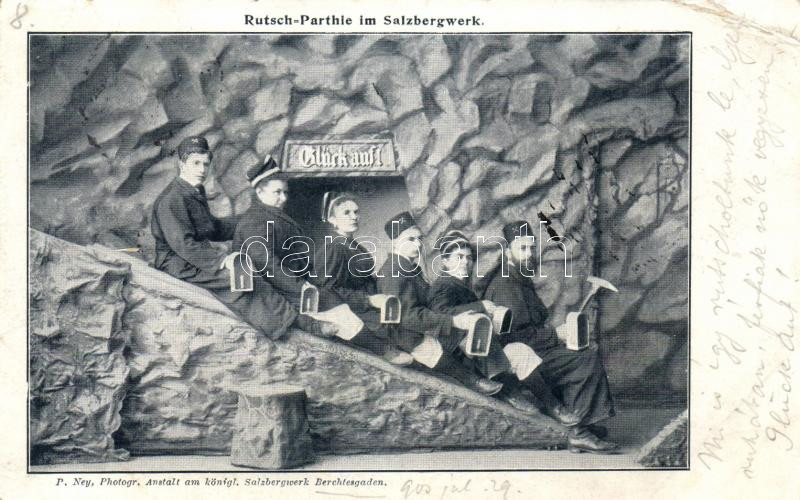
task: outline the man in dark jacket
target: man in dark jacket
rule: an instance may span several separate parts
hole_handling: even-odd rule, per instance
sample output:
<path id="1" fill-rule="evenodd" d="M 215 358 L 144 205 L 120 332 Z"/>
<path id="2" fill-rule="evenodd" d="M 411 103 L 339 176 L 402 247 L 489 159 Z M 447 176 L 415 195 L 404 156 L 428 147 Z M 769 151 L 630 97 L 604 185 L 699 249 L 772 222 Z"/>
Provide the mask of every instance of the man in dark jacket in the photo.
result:
<path id="1" fill-rule="evenodd" d="M 536 292 L 532 278 L 533 260 L 535 246 L 532 227 L 525 221 L 517 221 L 504 226 L 503 231 L 507 246 L 505 254 L 509 264 L 507 276 L 502 271 L 502 266 L 491 275 L 483 298 L 509 308 L 514 316 L 510 333 L 498 338 L 504 343 L 522 342 L 531 347 L 543 361 L 537 370 L 561 404 L 554 409 L 554 416 L 571 427 L 569 441 L 571 450 L 604 453 L 615 451 L 616 445 L 598 438 L 592 432 L 604 434 L 601 427 L 593 425 L 615 414 L 605 370 L 596 345 L 579 351 L 568 350 L 559 340 L 554 330 L 545 326 L 548 314 L 547 310 Z"/>
<path id="2" fill-rule="evenodd" d="M 454 315 L 435 312 L 428 307 L 429 286 L 423 275 L 420 261 L 421 249 L 421 233 L 410 213 L 404 212 L 390 219 L 385 226 L 386 233 L 392 240 L 392 251 L 377 275 L 379 293 L 397 296 L 401 304 L 401 319 L 395 334 L 395 344 L 401 349 L 413 355 L 417 361 L 421 359 L 421 349 L 430 344 L 435 344 L 440 347 L 442 353 L 434 367 L 424 362 L 429 367 L 449 375 L 478 392 L 488 395 L 494 394 L 502 389 L 502 384 L 476 375 L 454 359 L 452 355 L 469 328 L 471 312 L 465 312 Z"/>
<path id="3" fill-rule="evenodd" d="M 470 283 L 474 263 L 475 249 L 466 236 L 458 230 L 447 232 L 434 247 L 440 251 L 441 270 L 437 269 L 438 276 L 431 286 L 429 293 L 429 307 L 434 311 L 451 314 L 467 311 L 471 311 L 491 317 L 496 313 L 497 305 L 488 300 L 479 300 Z M 470 355 L 465 345 L 460 345 L 460 352 L 455 353 L 455 358 L 468 368 L 490 379 L 494 378 L 505 385 L 498 397 L 524 413 L 539 414 L 539 409 L 525 395 L 523 388 L 534 373 L 536 366 L 541 360 L 530 347 L 522 343 L 501 342 L 502 334 L 498 331 L 494 331 L 491 336 L 488 352 L 483 356 Z"/>
<path id="4" fill-rule="evenodd" d="M 232 248 L 250 257 L 254 272 L 268 281 L 291 302 L 297 306 L 305 278 L 310 270 L 309 260 L 313 249 L 299 224 L 286 213 L 284 209 L 289 197 L 288 184 L 274 160 L 270 156 L 264 164 L 252 168 L 246 173 L 247 179 L 253 188 L 253 198 L 250 208 L 240 216 L 234 232 Z M 296 254 L 298 258 L 289 258 Z"/>
<path id="5" fill-rule="evenodd" d="M 298 310 L 302 288 L 312 267 L 310 259 L 313 252 L 313 242 L 304 233 L 300 225 L 283 210 L 289 198 L 288 183 L 273 158 L 267 157 L 266 161 L 251 168 L 245 174 L 253 189 L 254 196 L 249 209 L 239 217 L 233 236 L 232 249 L 248 257 L 247 264 L 253 268 L 248 270 L 254 275 L 254 283 L 265 282 L 288 302 L 294 311 Z M 294 323 L 300 328 L 322 336 L 332 336 L 335 332 L 334 326 L 329 323 L 315 320 L 305 315 L 298 315 Z"/>
<path id="6" fill-rule="evenodd" d="M 212 156 L 203 137 L 189 137 L 178 146 L 179 174 L 156 199 L 153 208 L 151 227 L 155 242 L 155 267 L 175 277 L 209 289 L 220 288 L 222 284 L 228 286 L 227 275 L 219 272 L 229 255 L 222 247 L 210 243 L 228 241 L 233 237 L 234 225 L 232 221 L 218 219 L 210 213 L 203 183 L 209 171 Z"/>
<path id="7" fill-rule="evenodd" d="M 158 197 L 154 204 L 151 222 L 151 228 L 156 244 L 155 267 L 175 277 L 211 291 L 216 297 L 250 324 L 260 329 L 271 338 L 279 338 L 295 320 L 297 315 L 290 304 L 265 281 L 255 280 L 254 290 L 250 292 L 231 292 L 229 271 L 238 252 L 231 253 L 225 248 L 211 243 L 229 241 L 233 237 L 234 225 L 231 221 L 218 219 L 211 214 L 206 197 L 203 184 L 209 172 L 212 156 L 207 141 L 201 137 L 188 137 L 178 146 L 179 174 Z"/>

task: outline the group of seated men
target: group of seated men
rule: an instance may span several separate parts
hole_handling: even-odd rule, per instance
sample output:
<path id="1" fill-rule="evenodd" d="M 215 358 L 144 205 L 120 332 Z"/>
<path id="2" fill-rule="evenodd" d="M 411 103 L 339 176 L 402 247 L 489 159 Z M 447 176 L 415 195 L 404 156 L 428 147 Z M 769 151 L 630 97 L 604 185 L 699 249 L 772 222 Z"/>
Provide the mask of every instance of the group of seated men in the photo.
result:
<path id="1" fill-rule="evenodd" d="M 310 259 L 286 259 L 291 255 L 283 243 L 304 231 L 284 210 L 289 195 L 288 184 L 273 159 L 250 169 L 246 175 L 255 195 L 250 209 L 235 221 L 216 218 L 211 214 L 203 185 L 211 167 L 212 153 L 204 137 L 188 137 L 178 147 L 179 173 L 154 202 L 151 225 L 156 244 L 155 268 L 210 291 L 243 319 L 273 339 L 279 339 L 291 325 L 323 337 L 335 336 L 338 328 L 336 322 L 300 312 L 301 291 L 312 283 L 321 290 L 320 303 L 322 309 L 345 304 L 364 322 L 364 332 L 352 340 L 398 366 L 420 362 L 432 344 L 440 353 L 435 361 L 421 364 L 450 376 L 479 393 L 498 396 L 522 412 L 535 414 L 541 406 L 569 429 L 569 448 L 575 452 L 613 453 L 617 445 L 605 440 L 606 429 L 597 423 L 615 415 L 607 379 L 596 345 L 577 351 L 567 349 L 546 322 L 548 311 L 536 293 L 530 271 L 534 254 L 533 232 L 528 222 L 516 221 L 503 227 L 508 272 L 493 272 L 480 299 L 469 285 L 475 253 L 467 237 L 453 230 L 437 243 L 443 272 L 429 284 L 422 267 L 421 232 L 410 213 L 400 213 L 386 223 L 385 230 L 392 242 L 390 255 L 377 274 L 370 256 L 352 240 L 359 218 L 357 201 L 351 195 L 335 194 L 324 202 L 323 217 L 330 228 L 333 245 L 324 245 L 308 268 Z M 499 306 L 509 309 L 513 318 L 509 333 L 493 338 L 486 356 L 470 356 L 465 350 L 465 338 L 477 314 L 492 315 Z M 256 276 L 251 291 L 233 291 L 229 274 L 242 248 L 253 238 L 269 238 L 273 245 L 249 245 L 247 253 L 248 265 L 258 271 L 280 261 L 280 271 Z M 387 296 L 398 297 L 402 312 L 397 325 L 381 325 L 376 310 Z M 232 251 L 212 242 L 232 242 Z"/>

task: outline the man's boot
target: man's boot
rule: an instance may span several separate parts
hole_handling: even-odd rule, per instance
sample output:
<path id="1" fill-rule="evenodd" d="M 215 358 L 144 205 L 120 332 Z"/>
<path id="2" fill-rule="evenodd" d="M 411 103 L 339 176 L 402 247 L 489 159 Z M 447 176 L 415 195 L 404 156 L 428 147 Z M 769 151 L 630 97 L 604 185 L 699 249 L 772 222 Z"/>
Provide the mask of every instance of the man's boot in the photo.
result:
<path id="1" fill-rule="evenodd" d="M 608 429 L 604 426 L 596 424 L 589 424 L 586 429 L 596 436 L 601 439 L 605 439 L 608 434 Z"/>
<path id="2" fill-rule="evenodd" d="M 437 370 L 455 379 L 467 387 L 481 394 L 489 396 L 498 393 L 503 387 L 502 383 L 487 378 L 483 378 L 472 372 L 459 362 L 448 356 L 442 358 Z"/>
<path id="3" fill-rule="evenodd" d="M 382 356 L 382 358 L 392 364 L 399 366 L 406 366 L 410 365 L 414 362 L 414 358 L 409 354 L 403 351 L 401 351 L 393 347 L 388 347 Z"/>
<path id="4" fill-rule="evenodd" d="M 504 384 L 504 388 L 497 396 L 497 398 L 507 403 L 519 411 L 529 415 L 541 415 L 542 413 L 537 403 L 541 404 L 531 392 L 525 390 L 524 381 L 520 381 L 515 378 L 512 381 L 510 376 L 502 380 Z"/>
<path id="5" fill-rule="evenodd" d="M 567 427 L 573 427 L 580 424 L 580 417 L 568 411 L 557 398 L 553 394 L 541 376 L 538 371 L 534 371 L 531 375 L 518 383 L 528 388 L 537 399 L 541 401 L 547 413 L 563 425 Z"/>
<path id="6" fill-rule="evenodd" d="M 560 402 L 555 402 L 550 407 L 550 412 L 553 417 L 563 425 L 567 427 L 574 427 L 579 425 L 581 421 L 581 418 L 573 413 L 568 411 Z"/>
<path id="7" fill-rule="evenodd" d="M 338 330 L 337 326 L 335 324 L 325 321 L 318 320 L 304 314 L 298 314 L 293 325 L 300 329 L 321 337 L 334 337 Z"/>
<path id="8" fill-rule="evenodd" d="M 577 426 L 570 429 L 568 440 L 569 450 L 574 453 L 581 453 L 585 452 L 599 454 L 612 454 L 617 453 L 618 449 L 617 445 L 611 442 L 602 440 L 594 435 L 584 426 Z"/>

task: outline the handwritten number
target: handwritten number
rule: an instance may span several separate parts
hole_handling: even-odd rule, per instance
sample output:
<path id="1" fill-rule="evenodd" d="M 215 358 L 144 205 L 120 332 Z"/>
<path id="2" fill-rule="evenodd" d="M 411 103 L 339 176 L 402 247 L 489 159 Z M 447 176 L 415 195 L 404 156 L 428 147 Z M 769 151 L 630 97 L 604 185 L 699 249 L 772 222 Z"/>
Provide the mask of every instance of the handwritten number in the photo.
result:
<path id="1" fill-rule="evenodd" d="M 502 492 L 502 499 L 507 500 L 511 485 L 511 484 L 508 480 L 504 480 L 499 485 L 498 482 L 494 480 L 491 480 L 492 484 L 492 488 L 494 492 Z"/>
<path id="2" fill-rule="evenodd" d="M 16 17 L 9 23 L 13 28 L 18 30 L 22 28 L 22 24 L 21 19 L 28 13 L 28 9 L 27 5 L 18 2 L 16 9 Z"/>

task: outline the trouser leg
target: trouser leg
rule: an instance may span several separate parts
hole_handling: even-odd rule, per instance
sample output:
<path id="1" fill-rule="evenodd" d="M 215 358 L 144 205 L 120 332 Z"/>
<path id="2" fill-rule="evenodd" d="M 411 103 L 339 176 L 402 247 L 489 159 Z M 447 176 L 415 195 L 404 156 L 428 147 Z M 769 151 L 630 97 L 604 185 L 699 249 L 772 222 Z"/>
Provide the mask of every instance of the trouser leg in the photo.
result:
<path id="1" fill-rule="evenodd" d="M 376 333 L 370 330 L 364 329 L 349 341 L 358 346 L 366 349 L 380 356 L 381 356 L 388 350 L 387 342 L 388 342 L 387 338 L 376 335 Z"/>
<path id="2" fill-rule="evenodd" d="M 253 291 L 247 292 L 231 292 L 228 271 L 224 269 L 213 273 L 203 272 L 187 281 L 202 287 L 210 291 L 231 310 L 236 313 L 246 322 L 265 333 L 269 338 L 274 339 L 280 338 L 293 323 L 297 317 L 297 312 L 290 302 L 267 281 L 260 278 L 255 278 Z"/>
<path id="3" fill-rule="evenodd" d="M 571 351 L 562 346 L 552 349 L 543 355 L 543 362 L 541 366 L 541 374 L 545 382 L 560 395 L 564 407 L 568 411 L 579 417 L 581 425 L 589 425 L 613 416 L 615 412 L 607 378 L 597 346 L 593 346 L 580 351 Z"/>
<path id="4" fill-rule="evenodd" d="M 466 386 L 471 386 L 480 377 L 474 372 L 466 367 L 451 355 L 444 354 L 441 359 L 434 369 L 455 379 Z"/>
<path id="5" fill-rule="evenodd" d="M 516 384 L 529 390 L 537 401 L 547 408 L 553 408 L 560 405 L 560 401 L 555 396 L 548 385 L 543 379 L 539 370 L 536 370 L 525 379 L 517 381 Z"/>

